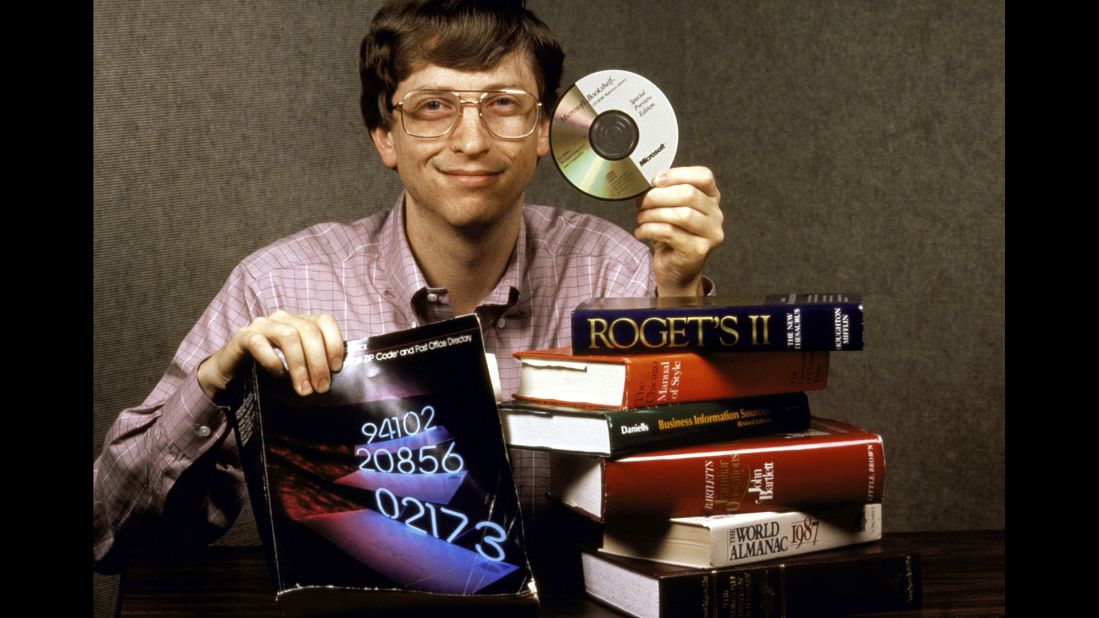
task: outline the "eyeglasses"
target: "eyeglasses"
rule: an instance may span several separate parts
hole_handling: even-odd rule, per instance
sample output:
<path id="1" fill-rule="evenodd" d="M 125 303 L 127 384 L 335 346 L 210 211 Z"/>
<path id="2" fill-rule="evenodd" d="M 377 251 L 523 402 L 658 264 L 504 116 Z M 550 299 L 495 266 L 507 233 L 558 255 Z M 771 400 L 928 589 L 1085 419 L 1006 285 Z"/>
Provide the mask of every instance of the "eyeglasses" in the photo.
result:
<path id="1" fill-rule="evenodd" d="M 401 110 L 401 122 L 403 130 L 412 137 L 431 138 L 445 136 L 455 127 L 464 105 L 476 105 L 482 121 L 491 134 L 500 139 L 520 139 L 531 135 L 537 127 L 542 105 L 533 94 L 516 88 L 484 91 L 465 91 L 419 90 L 409 92 L 392 108 Z M 476 99 L 462 99 L 461 94 L 479 94 Z"/>

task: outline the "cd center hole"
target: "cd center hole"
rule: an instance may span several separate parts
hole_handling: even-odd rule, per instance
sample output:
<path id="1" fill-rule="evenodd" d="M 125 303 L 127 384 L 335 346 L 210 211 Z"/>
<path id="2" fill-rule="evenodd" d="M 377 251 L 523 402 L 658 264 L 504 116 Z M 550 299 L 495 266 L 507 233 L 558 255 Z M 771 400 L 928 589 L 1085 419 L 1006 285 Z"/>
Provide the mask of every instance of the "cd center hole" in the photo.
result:
<path id="1" fill-rule="evenodd" d="M 636 123 L 630 116 L 618 110 L 608 110 L 596 117 L 590 127 L 589 138 L 592 149 L 602 158 L 613 161 L 622 159 L 630 155 L 637 146 L 639 133 Z"/>

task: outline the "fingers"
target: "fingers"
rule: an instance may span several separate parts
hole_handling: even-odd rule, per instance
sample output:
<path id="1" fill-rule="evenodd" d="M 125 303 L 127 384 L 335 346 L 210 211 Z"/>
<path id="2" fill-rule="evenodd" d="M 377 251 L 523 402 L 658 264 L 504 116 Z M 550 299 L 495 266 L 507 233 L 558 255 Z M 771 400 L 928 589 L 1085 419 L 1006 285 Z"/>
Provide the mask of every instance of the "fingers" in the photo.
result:
<path id="1" fill-rule="evenodd" d="M 237 332 L 232 339 L 199 367 L 199 382 L 208 396 L 222 390 L 236 372 L 244 359 L 251 357 L 268 372 L 277 376 L 288 376 L 295 391 L 304 396 L 316 392 L 327 392 L 331 384 L 331 372 L 340 370 L 343 364 L 344 346 L 341 331 L 332 316 L 296 316 L 279 309 L 269 316 L 257 318 Z"/>
<path id="2" fill-rule="evenodd" d="M 330 370 L 338 373 L 342 368 L 345 349 L 342 335 L 337 323 L 334 318 L 327 314 L 322 314 L 316 317 L 315 322 L 323 335 L 328 363 Z"/>
<path id="3" fill-rule="evenodd" d="M 650 223 L 663 223 L 678 227 L 690 234 L 709 239 L 715 246 L 725 238 L 722 229 L 724 217 L 720 207 L 720 195 L 711 171 L 704 167 L 670 168 L 658 175 L 654 181 L 655 186 L 639 199 L 637 221 L 640 227 Z"/>
<path id="4" fill-rule="evenodd" d="M 703 166 L 671 168 L 662 172 L 655 177 L 653 183 L 656 188 L 682 184 L 686 184 L 694 186 L 711 198 L 719 198 L 720 194 L 716 185 L 716 180 L 711 170 Z"/>
<path id="5" fill-rule="evenodd" d="M 686 231 L 681 227 L 673 224 L 662 222 L 654 222 L 642 225 L 637 228 L 634 235 L 638 240 L 650 241 L 655 244 L 662 243 L 677 254 L 685 256 L 698 256 L 705 257 L 714 245 L 712 240 Z"/>
<path id="6" fill-rule="evenodd" d="M 253 357 L 260 361 L 260 353 L 265 353 L 268 346 L 276 347 L 281 351 L 292 385 L 299 394 L 306 395 L 326 389 L 328 383 L 327 358 L 322 333 L 311 321 L 280 310 L 267 317 L 256 318 L 250 326 L 251 332 L 247 333 L 246 347 Z M 276 375 L 282 375 L 269 364 L 262 365 Z"/>
<path id="7" fill-rule="evenodd" d="M 636 219 L 640 230 L 649 227 L 659 230 L 669 226 L 674 227 L 688 234 L 707 241 L 711 245 L 718 244 L 724 240 L 723 223 L 723 216 L 720 211 L 705 213 L 692 206 L 670 206 L 654 207 L 639 212 Z M 644 231 L 647 236 L 657 232 Z"/>
<path id="8" fill-rule="evenodd" d="M 720 195 L 712 171 L 705 167 L 682 167 L 667 170 L 657 175 L 653 182 L 654 187 L 638 199 L 636 238 L 653 243 L 653 267 L 659 294 L 677 295 L 694 294 L 701 289 L 701 271 L 708 254 L 724 240 L 724 217 L 720 205 Z"/>
<path id="9" fill-rule="evenodd" d="M 241 329 L 233 339 L 239 342 L 240 352 L 237 356 L 241 361 L 249 356 L 256 360 L 258 364 L 272 374 L 278 376 L 286 375 L 286 369 L 280 357 L 265 335 L 256 328 L 253 323 Z"/>
<path id="10" fill-rule="evenodd" d="M 338 327 L 330 316 L 298 316 L 279 310 L 267 318 L 260 318 L 253 322 L 268 341 L 281 351 L 293 386 L 299 394 L 306 395 L 316 392 L 327 392 L 331 382 L 330 372 L 342 366 L 343 344 Z"/>

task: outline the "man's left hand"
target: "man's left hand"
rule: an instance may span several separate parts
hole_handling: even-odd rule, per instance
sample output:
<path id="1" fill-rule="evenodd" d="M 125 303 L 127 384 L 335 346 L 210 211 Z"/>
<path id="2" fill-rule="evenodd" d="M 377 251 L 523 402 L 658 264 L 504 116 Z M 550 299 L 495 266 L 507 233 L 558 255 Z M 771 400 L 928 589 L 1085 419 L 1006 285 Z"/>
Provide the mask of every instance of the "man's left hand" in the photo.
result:
<path id="1" fill-rule="evenodd" d="M 638 227 L 634 233 L 636 239 L 652 241 L 653 251 L 653 269 L 659 296 L 703 296 L 702 268 L 709 253 L 723 241 L 723 216 L 720 206 L 720 195 L 712 171 L 708 168 L 699 166 L 668 169 L 654 177 L 653 188 L 637 199 L 638 212 L 637 217 Z"/>

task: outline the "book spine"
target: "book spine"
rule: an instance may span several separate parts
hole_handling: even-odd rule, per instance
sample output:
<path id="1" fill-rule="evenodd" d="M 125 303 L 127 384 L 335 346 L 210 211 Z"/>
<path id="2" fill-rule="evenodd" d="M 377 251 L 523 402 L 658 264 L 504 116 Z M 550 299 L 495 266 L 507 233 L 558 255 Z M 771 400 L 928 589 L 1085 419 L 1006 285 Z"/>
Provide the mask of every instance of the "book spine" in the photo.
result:
<path id="1" fill-rule="evenodd" d="M 700 570 L 660 579 L 659 616 L 678 616 L 681 608 L 700 608 L 699 613 L 690 612 L 702 618 L 774 618 L 805 615 L 843 615 L 858 613 L 913 610 L 920 607 L 922 594 L 920 555 L 908 553 L 861 556 L 853 559 L 813 563 L 767 563 L 715 570 Z"/>
<path id="2" fill-rule="evenodd" d="M 823 562 L 791 565 L 785 564 L 750 567 L 743 567 L 714 582 L 718 615 L 736 617 L 758 616 L 763 618 L 805 615 L 845 615 L 859 613 L 914 610 L 922 605 L 922 569 L 919 553 L 871 555 L 848 561 Z M 720 605 L 722 598 L 742 601 L 738 604 Z"/>
<path id="3" fill-rule="evenodd" d="M 578 308 L 571 314 L 573 353 L 577 355 L 622 354 L 674 352 L 843 351 L 863 349 L 863 309 L 860 301 L 809 302 L 798 299 L 794 302 L 744 306 L 647 307 L 643 308 Z"/>
<path id="4" fill-rule="evenodd" d="M 707 442 L 723 441 L 779 433 L 802 431 L 810 425 L 810 414 L 808 399 L 803 392 L 787 394 L 701 403 L 692 403 L 615 411 L 605 414 L 608 425 L 611 456 L 658 447 L 682 446 Z"/>
<path id="5" fill-rule="evenodd" d="M 654 575 L 644 570 L 623 568 L 621 564 L 607 560 L 606 555 L 583 551 L 580 555 L 584 589 L 587 594 L 631 615 L 656 618 L 716 618 L 716 596 L 713 588 L 720 575 L 716 570 L 681 571 L 673 575 Z M 636 575 L 656 580 L 657 592 L 655 599 L 649 594 L 638 594 L 643 588 L 636 585 Z M 632 574 L 628 579 L 621 576 L 623 572 Z"/>
<path id="6" fill-rule="evenodd" d="M 752 518 L 750 522 L 734 516 L 726 518 L 726 523 L 718 523 L 710 528 L 711 567 L 718 568 L 793 556 L 879 540 L 882 534 L 880 504 L 867 504 L 857 509 L 847 507 L 810 513 L 798 511 L 782 513 L 771 513 L 765 517 Z"/>
<path id="7" fill-rule="evenodd" d="M 238 395 L 236 404 L 228 407 L 227 415 L 237 442 L 240 461 L 258 530 L 269 567 L 272 585 L 277 590 L 282 588 L 281 575 L 274 547 L 274 525 L 266 465 L 264 459 L 263 434 L 260 394 L 257 382 L 258 365 L 253 361 L 246 372 L 242 372 L 230 384 L 230 390 Z"/>
<path id="8" fill-rule="evenodd" d="M 880 435 L 869 436 L 830 440 L 786 446 L 778 444 L 735 450 L 730 449 L 661 455 L 641 455 L 606 461 L 603 466 L 603 520 L 609 522 L 630 520 L 635 517 L 681 517 L 791 510 L 804 506 L 849 503 L 881 502 L 884 477 L 883 445 Z"/>
<path id="9" fill-rule="evenodd" d="M 585 592 L 615 607 L 634 613 L 644 612 L 661 617 L 726 618 L 777 618 L 782 616 L 833 615 L 918 609 L 922 603 L 922 571 L 920 555 L 912 552 L 856 553 L 827 559 L 766 562 L 719 569 L 682 569 L 672 573 L 655 573 L 641 565 L 650 563 L 626 559 L 634 565 L 627 567 L 602 555 L 585 551 L 581 555 Z M 657 603 L 655 607 L 635 607 L 636 602 L 623 587 L 623 571 L 658 581 Z"/>
<path id="10" fill-rule="evenodd" d="M 623 358 L 627 368 L 622 408 L 632 408 L 777 394 L 824 389 L 827 383 L 830 355 L 826 352 L 777 352 L 768 354 L 731 354 L 712 357 L 695 354 L 640 355 Z"/>

